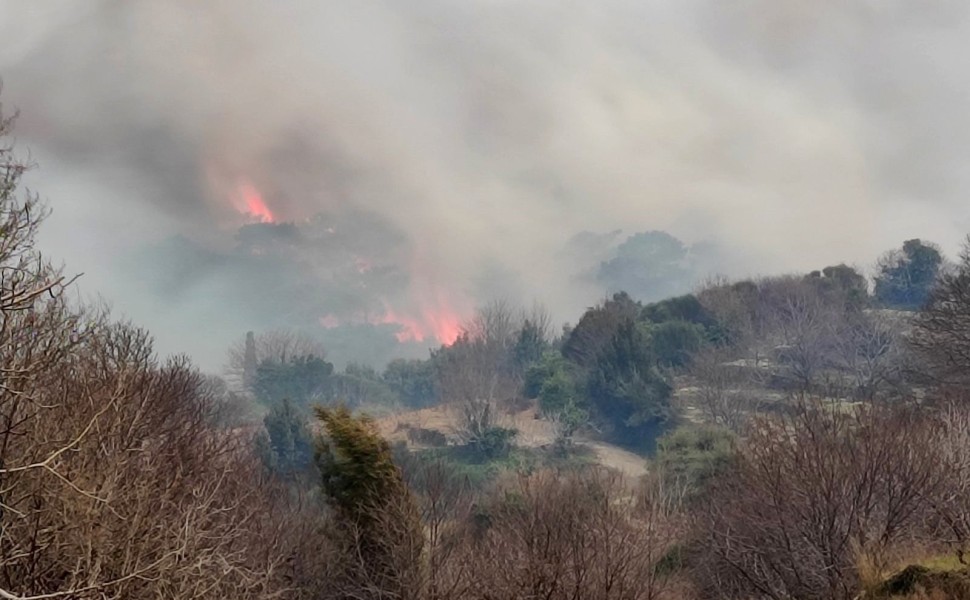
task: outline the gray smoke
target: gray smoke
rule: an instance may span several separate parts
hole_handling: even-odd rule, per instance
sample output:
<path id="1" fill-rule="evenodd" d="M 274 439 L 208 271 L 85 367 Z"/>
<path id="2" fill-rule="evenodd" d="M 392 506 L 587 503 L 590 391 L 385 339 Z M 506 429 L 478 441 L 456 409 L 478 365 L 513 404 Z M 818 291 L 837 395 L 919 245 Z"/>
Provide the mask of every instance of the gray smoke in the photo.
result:
<path id="1" fill-rule="evenodd" d="M 327 314 L 359 326 L 387 302 L 411 311 L 415 294 L 433 295 L 441 288 L 465 306 L 495 296 L 546 302 L 559 319 L 573 319 L 612 286 L 590 274 L 633 233 L 662 230 L 685 242 L 685 265 L 664 292 L 687 288 L 713 270 L 733 274 L 812 269 L 843 261 L 864 265 L 911 236 L 935 240 L 952 253 L 970 226 L 970 207 L 963 198 L 970 179 L 970 120 L 964 116 L 970 6 L 956 0 L 818 2 L 813 0 L 525 1 L 212 0 L 202 3 L 180 0 L 0 0 L 0 71 L 5 105 L 19 107 L 18 142 L 41 166 L 29 180 L 55 210 L 42 240 L 49 253 L 86 272 L 82 290 L 101 293 L 121 311 L 154 330 L 162 351 L 188 350 L 208 368 L 220 365 L 226 344 L 247 328 L 316 327 Z M 259 189 L 272 211 L 293 228 L 241 227 L 246 220 L 226 197 L 242 179 Z M 356 325 L 333 342 L 359 341 L 347 356 L 383 360 L 394 353 L 393 330 L 368 331 Z"/>

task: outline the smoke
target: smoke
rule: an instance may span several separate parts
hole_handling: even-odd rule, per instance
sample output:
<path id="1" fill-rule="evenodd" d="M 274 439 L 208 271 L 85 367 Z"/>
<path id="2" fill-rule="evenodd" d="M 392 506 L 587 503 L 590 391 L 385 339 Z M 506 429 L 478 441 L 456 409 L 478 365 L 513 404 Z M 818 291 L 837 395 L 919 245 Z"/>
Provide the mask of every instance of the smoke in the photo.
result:
<path id="1" fill-rule="evenodd" d="M 260 1 L 49 0 L 42 3 L 0 0 L 0 67 L 5 105 L 19 107 L 18 142 L 40 165 L 29 181 L 55 209 L 42 240 L 47 251 L 85 274 L 84 292 L 100 292 L 121 311 L 154 330 L 162 351 L 188 350 L 210 369 L 221 364 L 227 343 L 249 328 L 284 326 L 316 330 L 349 358 L 381 361 L 399 351 L 397 342 L 430 342 L 478 302 L 497 296 L 547 303 L 559 319 L 571 319 L 614 285 L 591 274 L 637 232 L 662 230 L 685 242 L 683 264 L 663 291 L 687 288 L 713 270 L 733 274 L 812 269 L 843 261 L 866 265 L 879 253 L 911 237 L 931 238 L 952 253 L 970 224 L 967 202 L 970 121 L 962 113 L 970 85 L 965 76 L 970 8 L 957 0 L 819 2 L 811 0 L 564 1 L 560 0 Z"/>

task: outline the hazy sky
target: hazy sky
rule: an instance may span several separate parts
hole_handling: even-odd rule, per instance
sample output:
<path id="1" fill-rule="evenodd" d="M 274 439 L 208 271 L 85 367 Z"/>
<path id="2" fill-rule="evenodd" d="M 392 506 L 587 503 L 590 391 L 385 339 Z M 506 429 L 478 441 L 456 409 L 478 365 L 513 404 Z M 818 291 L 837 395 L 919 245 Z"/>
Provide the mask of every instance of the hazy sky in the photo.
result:
<path id="1" fill-rule="evenodd" d="M 306 225 L 319 212 L 336 218 L 362 250 L 351 257 L 364 273 L 375 259 L 409 278 L 382 277 L 395 311 L 420 312 L 419 305 L 446 303 L 461 311 L 492 294 L 543 300 L 562 318 L 572 318 L 602 291 L 577 285 L 559 252 L 577 232 L 666 230 L 689 244 L 709 241 L 722 251 L 722 269 L 736 275 L 812 269 L 843 261 L 866 266 L 881 252 L 913 236 L 933 240 L 952 253 L 970 227 L 970 119 L 965 114 L 970 94 L 970 3 L 958 0 L 737 0 L 460 0 L 208 0 L 0 0 L 0 71 L 5 109 L 20 109 L 16 143 L 40 165 L 28 181 L 54 208 L 41 247 L 84 275 L 83 292 L 103 294 L 118 310 L 153 329 L 164 352 L 186 350 L 214 369 L 232 334 L 270 322 L 236 309 L 239 294 L 259 294 L 266 280 L 255 278 L 251 293 L 225 283 L 219 260 L 193 288 L 167 297 L 147 282 L 157 267 L 145 252 L 174 237 L 217 254 L 238 251 L 236 232 L 248 219 L 242 189 L 256 189 L 276 219 L 299 224 L 298 242 L 278 241 L 302 265 L 293 277 L 325 280 L 318 305 L 321 320 L 360 299 L 333 300 L 336 244 L 320 240 L 336 221 Z"/>

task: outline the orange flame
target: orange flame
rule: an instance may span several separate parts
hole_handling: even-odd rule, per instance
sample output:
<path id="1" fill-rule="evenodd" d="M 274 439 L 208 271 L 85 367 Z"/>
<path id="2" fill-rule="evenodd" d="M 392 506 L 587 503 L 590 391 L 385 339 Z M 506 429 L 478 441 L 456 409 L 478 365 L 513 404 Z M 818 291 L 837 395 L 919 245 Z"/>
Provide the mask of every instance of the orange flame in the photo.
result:
<path id="1" fill-rule="evenodd" d="M 441 344 L 452 345 L 462 332 L 462 320 L 458 315 L 447 309 L 439 311 L 429 309 L 422 311 L 419 316 L 412 316 L 395 310 L 385 303 L 384 312 L 378 316 L 369 318 L 363 321 L 375 325 L 393 325 L 397 327 L 396 338 L 401 343 L 415 342 L 436 341 Z M 319 325 L 326 329 L 336 328 L 347 323 L 331 313 L 318 319 Z"/>
<path id="2" fill-rule="evenodd" d="M 238 188 L 238 201 L 234 202 L 238 210 L 246 213 L 255 219 L 262 223 L 274 223 L 276 219 L 271 211 L 266 204 L 258 190 L 250 182 L 242 182 Z"/>
<path id="3" fill-rule="evenodd" d="M 433 270 L 433 264 L 419 259 L 423 254 L 416 252 L 410 259 L 410 283 L 405 297 L 383 298 L 381 313 L 359 312 L 355 317 L 339 316 L 330 312 L 317 320 L 322 328 L 330 329 L 353 323 L 368 323 L 374 325 L 391 325 L 395 327 L 394 335 L 400 343 L 433 343 L 452 345 L 464 331 L 464 325 L 472 312 L 472 305 L 463 293 L 438 285 L 439 278 Z M 376 267 L 368 257 L 354 255 L 352 265 L 358 273 L 363 275 Z"/>
<path id="4" fill-rule="evenodd" d="M 397 325 L 400 329 L 395 335 L 400 342 L 421 342 L 434 340 L 445 345 L 452 345 L 462 333 L 464 319 L 461 312 L 455 308 L 455 304 L 443 290 L 436 288 L 431 294 L 421 295 L 417 298 L 419 306 L 414 315 L 396 311 L 385 302 L 385 313 L 373 322 Z"/>
<path id="5" fill-rule="evenodd" d="M 379 322 L 398 325 L 400 329 L 396 335 L 400 342 L 425 342 L 433 340 L 445 345 L 452 345 L 463 332 L 463 324 L 472 312 L 472 306 L 463 295 L 454 290 L 447 289 L 438 284 L 442 277 L 435 270 L 433 261 L 426 260 L 427 253 L 417 248 L 410 260 L 411 283 L 408 306 L 411 310 L 401 311 L 392 310 L 385 302 L 385 313 Z"/>

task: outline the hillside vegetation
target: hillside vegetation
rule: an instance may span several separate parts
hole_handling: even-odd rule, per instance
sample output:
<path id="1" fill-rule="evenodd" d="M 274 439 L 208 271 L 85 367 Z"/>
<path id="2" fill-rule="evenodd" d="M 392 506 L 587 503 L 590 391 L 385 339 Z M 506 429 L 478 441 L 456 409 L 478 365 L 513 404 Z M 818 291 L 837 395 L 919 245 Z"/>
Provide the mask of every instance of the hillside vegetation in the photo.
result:
<path id="1" fill-rule="evenodd" d="M 359 364 L 336 370 L 320 346 L 297 333 L 269 332 L 248 335 L 229 352 L 229 381 L 199 373 L 185 358 L 156 358 L 149 334 L 99 308 L 67 301 L 72 278 L 43 259 L 33 245 L 45 208 L 18 187 L 24 168 L 7 146 L 0 151 L 0 599 L 257 598 L 543 599 L 547 600 L 701 598 L 749 599 L 966 598 L 970 523 L 970 250 L 948 267 L 935 245 L 912 239 L 880 259 L 873 283 L 845 264 L 811 273 L 705 285 L 695 293 L 645 305 L 620 290 L 558 332 L 542 309 L 522 310 L 502 302 L 482 307 L 453 344 L 436 349 L 424 360 L 394 361 L 381 372 Z"/>

